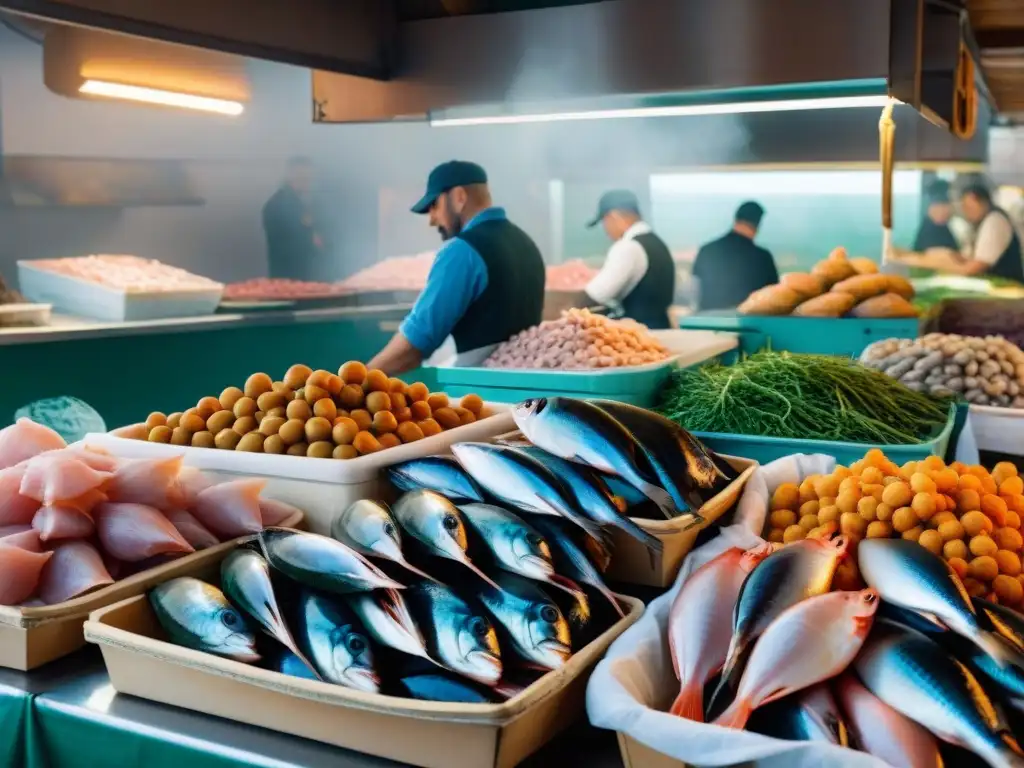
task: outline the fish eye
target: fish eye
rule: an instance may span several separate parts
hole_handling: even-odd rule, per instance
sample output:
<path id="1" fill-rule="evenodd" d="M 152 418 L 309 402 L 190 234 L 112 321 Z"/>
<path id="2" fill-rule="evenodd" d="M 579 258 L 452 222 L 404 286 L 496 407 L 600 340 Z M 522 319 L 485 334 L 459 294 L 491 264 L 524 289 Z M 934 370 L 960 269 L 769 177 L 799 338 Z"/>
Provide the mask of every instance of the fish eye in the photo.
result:
<path id="1" fill-rule="evenodd" d="M 870 604 L 874 603 L 877 599 L 877 594 L 873 592 L 869 592 L 863 598 L 865 603 Z"/>
<path id="2" fill-rule="evenodd" d="M 368 644 L 365 638 L 357 634 L 353 634 L 348 636 L 346 643 L 348 649 L 352 654 L 357 655 L 366 650 Z"/>
<path id="3" fill-rule="evenodd" d="M 385 533 L 389 537 L 394 537 L 396 532 L 396 528 L 394 524 L 390 522 L 386 522 L 383 529 Z"/>
<path id="4" fill-rule="evenodd" d="M 478 638 L 482 638 L 486 637 L 490 629 L 486 621 L 480 617 L 473 617 L 469 624 L 469 629 L 474 636 Z"/>
<path id="5" fill-rule="evenodd" d="M 443 524 L 445 528 L 449 531 L 456 531 L 459 527 L 459 521 L 454 515 L 448 514 L 443 517 Z"/>
<path id="6" fill-rule="evenodd" d="M 538 534 L 531 532 L 526 534 L 526 539 L 529 544 L 533 546 L 538 547 L 544 543 L 544 539 Z"/>
<path id="7" fill-rule="evenodd" d="M 232 611 L 224 610 L 221 615 L 221 620 L 225 626 L 231 629 L 237 628 L 241 623 L 240 617 Z"/>
<path id="8" fill-rule="evenodd" d="M 554 624 L 558 618 L 558 612 L 552 605 L 543 605 L 540 610 L 540 615 L 541 619 L 550 624 Z"/>

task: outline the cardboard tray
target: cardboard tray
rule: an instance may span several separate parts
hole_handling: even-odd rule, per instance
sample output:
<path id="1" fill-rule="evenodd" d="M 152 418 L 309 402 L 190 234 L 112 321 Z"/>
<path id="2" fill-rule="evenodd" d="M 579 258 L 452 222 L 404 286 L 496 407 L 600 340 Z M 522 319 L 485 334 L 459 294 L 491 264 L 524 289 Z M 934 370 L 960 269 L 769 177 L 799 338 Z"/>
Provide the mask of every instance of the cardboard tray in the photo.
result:
<path id="1" fill-rule="evenodd" d="M 641 527 L 656 536 L 664 545 L 663 552 L 654 553 L 653 562 L 650 552 L 643 544 L 617 528 L 609 529 L 614 555 L 605 578 L 612 581 L 658 587 L 667 587 L 672 585 L 685 557 L 693 547 L 699 533 L 714 523 L 736 504 L 746 484 L 758 465 L 757 461 L 720 454 L 740 474 L 735 480 L 698 510 L 705 521 L 700 525 L 686 529 L 687 519 L 657 520 L 642 518 L 630 518 Z"/>
<path id="2" fill-rule="evenodd" d="M 487 440 L 515 427 L 510 406 L 487 402 L 484 406 L 491 415 L 476 422 L 443 432 L 428 438 L 346 461 L 251 453 L 154 443 L 93 432 L 84 438 L 84 443 L 101 447 L 120 457 L 139 458 L 183 456 L 185 464 L 202 470 L 216 479 L 229 480 L 245 477 L 264 477 L 268 481 L 263 493 L 266 497 L 289 503 L 303 510 L 309 530 L 328 536 L 332 519 L 355 500 L 365 498 L 389 498 L 390 487 L 383 478 L 382 468 L 415 458 L 446 453 L 452 443 Z"/>
<path id="3" fill-rule="evenodd" d="M 682 762 L 648 747 L 621 732 L 617 732 L 617 739 L 624 768 L 689 768 L 688 764 Z"/>
<path id="4" fill-rule="evenodd" d="M 561 670 L 549 673 L 511 700 L 498 704 L 463 704 L 421 701 L 356 691 L 324 682 L 304 680 L 174 645 L 166 641 L 146 596 L 141 594 L 93 612 L 85 626 L 85 639 L 100 646 L 113 687 L 120 692 L 427 768 L 512 768 L 585 713 L 585 693 L 589 675 L 614 639 L 637 620 L 644 610 L 640 600 L 618 596 L 628 615 L 576 654 Z M 202 551 L 189 562 L 188 574 L 217 582 L 220 564 L 228 549 Z"/>
<path id="5" fill-rule="evenodd" d="M 159 583 L 190 572 L 197 560 L 203 562 L 212 557 L 223 557 L 238 545 L 238 538 L 205 550 L 188 555 L 117 581 L 108 586 L 58 604 L 40 607 L 0 606 L 0 667 L 27 671 L 74 652 L 86 644 L 82 628 L 91 612 L 110 604 L 143 594 Z M 297 513 L 281 523 L 280 527 L 301 528 L 303 523 L 303 514 Z"/>

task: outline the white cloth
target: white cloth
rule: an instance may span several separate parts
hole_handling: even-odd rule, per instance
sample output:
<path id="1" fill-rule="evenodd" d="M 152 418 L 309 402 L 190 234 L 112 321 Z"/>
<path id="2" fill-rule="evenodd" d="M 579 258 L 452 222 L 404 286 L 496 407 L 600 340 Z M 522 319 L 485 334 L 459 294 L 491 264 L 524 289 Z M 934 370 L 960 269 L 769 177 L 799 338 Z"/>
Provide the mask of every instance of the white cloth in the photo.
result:
<path id="1" fill-rule="evenodd" d="M 672 590 L 650 604 L 642 617 L 612 644 L 605 658 L 597 666 L 586 689 L 589 720 L 597 727 L 618 731 L 659 752 L 693 766 L 732 766 L 755 760 L 760 768 L 885 768 L 885 763 L 867 754 L 827 744 L 779 740 L 754 733 L 697 723 L 666 713 L 679 689 L 670 660 L 667 638 L 668 615 L 672 602 L 684 582 L 696 569 L 730 547 L 752 548 L 761 542 L 759 534 L 766 520 L 771 494 L 782 482 L 798 483 L 809 475 L 830 472 L 835 466 L 834 458 L 822 455 L 794 455 L 756 469 L 744 490 L 732 525 L 723 529 L 718 537 L 688 555 Z"/>
<path id="2" fill-rule="evenodd" d="M 633 291 L 646 274 L 649 264 L 647 255 L 642 245 L 634 240 L 637 236 L 652 233 L 651 227 L 643 221 L 638 221 L 629 228 L 618 241 L 611 246 L 601 271 L 589 282 L 585 290 L 589 297 L 600 304 L 607 305 L 619 303 Z"/>
<path id="3" fill-rule="evenodd" d="M 998 211 L 992 211 L 981 221 L 973 246 L 972 259 L 993 266 L 1003 254 L 1011 243 L 1014 233 L 1013 225 L 1006 215 Z"/>

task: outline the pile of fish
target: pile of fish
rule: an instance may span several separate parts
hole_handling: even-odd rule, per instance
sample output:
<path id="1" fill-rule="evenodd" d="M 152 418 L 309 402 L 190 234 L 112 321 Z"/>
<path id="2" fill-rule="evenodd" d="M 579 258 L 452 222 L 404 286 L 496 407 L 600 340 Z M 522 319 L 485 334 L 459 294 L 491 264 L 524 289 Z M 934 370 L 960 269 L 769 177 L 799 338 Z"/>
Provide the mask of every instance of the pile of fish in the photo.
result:
<path id="1" fill-rule="evenodd" d="M 977 764 L 975 756 L 994 768 L 1024 767 L 1024 755 L 1016 738 L 1024 726 L 1024 615 L 968 595 L 953 570 L 940 558 L 910 540 L 869 539 L 857 543 L 855 557 L 868 589 L 830 592 L 835 571 L 848 552 L 848 541 L 843 536 L 833 539 L 807 539 L 785 546 L 769 544 L 746 552 L 732 548 L 702 566 L 688 579 L 670 607 L 669 646 L 681 690 L 670 712 L 693 720 L 733 728 L 744 728 L 777 738 L 831 743 L 867 752 L 892 765 L 912 767 Z"/>
<path id="2" fill-rule="evenodd" d="M 300 511 L 289 505 L 260 498 L 263 481 L 245 480 L 216 484 L 196 469 L 182 467 L 182 458 L 139 460 L 117 458 L 97 447 L 67 444 L 57 432 L 25 418 L 0 431 L 0 604 L 34 606 L 60 603 L 170 559 L 284 522 Z"/>

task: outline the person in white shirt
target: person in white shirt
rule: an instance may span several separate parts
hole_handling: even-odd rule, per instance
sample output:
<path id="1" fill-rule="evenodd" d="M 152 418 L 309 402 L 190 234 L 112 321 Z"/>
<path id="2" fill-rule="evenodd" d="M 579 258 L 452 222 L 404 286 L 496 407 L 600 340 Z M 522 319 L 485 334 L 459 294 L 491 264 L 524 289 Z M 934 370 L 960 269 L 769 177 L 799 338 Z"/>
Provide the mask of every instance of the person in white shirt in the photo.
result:
<path id="1" fill-rule="evenodd" d="M 1007 214 L 995 206 L 989 191 L 984 185 L 971 185 L 960 193 L 960 213 L 974 228 L 973 244 L 960 252 L 947 248 L 930 248 L 923 253 L 911 253 L 897 252 L 894 258 L 898 262 L 912 266 L 932 269 L 942 272 L 970 276 L 983 274 L 1010 279 L 1024 284 L 1024 257 L 1022 253 L 1021 242 L 1011 221 Z"/>
<path id="2" fill-rule="evenodd" d="M 676 270 L 669 248 L 642 219 L 637 198 L 631 191 L 613 190 L 601 196 L 596 217 L 588 223 L 588 228 L 602 223 L 606 233 L 613 242 L 601 271 L 590 281 L 585 290 L 586 295 L 594 303 L 621 310 L 622 314 L 646 325 L 652 329 L 666 329 L 670 327 L 668 312 L 674 298 Z"/>

